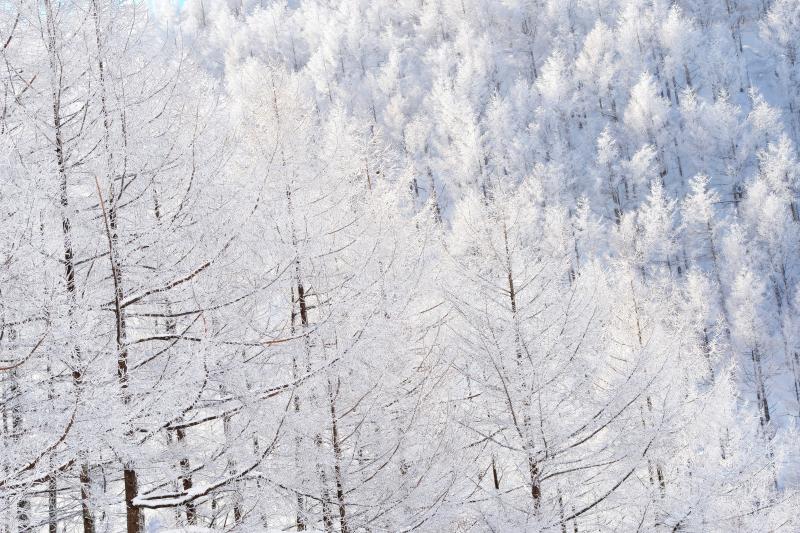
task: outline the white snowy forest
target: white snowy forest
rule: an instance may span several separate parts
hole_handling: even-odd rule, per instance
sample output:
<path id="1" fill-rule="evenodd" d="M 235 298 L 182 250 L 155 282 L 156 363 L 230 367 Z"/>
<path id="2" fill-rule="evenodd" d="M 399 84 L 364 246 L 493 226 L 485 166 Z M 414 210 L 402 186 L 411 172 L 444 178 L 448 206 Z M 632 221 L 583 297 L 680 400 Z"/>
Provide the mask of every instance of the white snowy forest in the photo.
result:
<path id="1" fill-rule="evenodd" d="M 429 532 L 799 532 L 800 519 L 800 0 L 1 0 L 0 22 L 0 532 L 103 533 L 318 531 L 328 533 Z"/>

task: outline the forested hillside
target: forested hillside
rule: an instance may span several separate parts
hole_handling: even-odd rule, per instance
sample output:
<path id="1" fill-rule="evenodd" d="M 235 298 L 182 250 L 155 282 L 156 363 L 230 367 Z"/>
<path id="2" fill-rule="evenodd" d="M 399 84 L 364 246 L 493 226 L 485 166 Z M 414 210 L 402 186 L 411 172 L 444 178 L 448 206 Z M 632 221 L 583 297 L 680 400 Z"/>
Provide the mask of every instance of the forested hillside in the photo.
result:
<path id="1" fill-rule="evenodd" d="M 0 3 L 0 532 L 101 533 L 318 531 L 327 533 L 430 532 L 797 532 L 800 523 L 800 0 L 7 0 Z"/>

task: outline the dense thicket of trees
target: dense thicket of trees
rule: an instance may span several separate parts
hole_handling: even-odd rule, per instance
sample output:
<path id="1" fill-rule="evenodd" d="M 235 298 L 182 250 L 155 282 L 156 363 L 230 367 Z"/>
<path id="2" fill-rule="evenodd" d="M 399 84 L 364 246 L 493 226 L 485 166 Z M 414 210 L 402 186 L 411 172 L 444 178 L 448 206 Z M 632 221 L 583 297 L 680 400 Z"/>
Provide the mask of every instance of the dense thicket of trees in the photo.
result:
<path id="1" fill-rule="evenodd" d="M 0 5 L 1 106 L 0 147 L 0 531 L 316 531 L 350 533 L 373 531 L 720 531 L 796 531 L 798 523 L 800 382 L 800 5 L 794 0 L 358 0 L 123 2 L 104 0 L 11 0 Z"/>

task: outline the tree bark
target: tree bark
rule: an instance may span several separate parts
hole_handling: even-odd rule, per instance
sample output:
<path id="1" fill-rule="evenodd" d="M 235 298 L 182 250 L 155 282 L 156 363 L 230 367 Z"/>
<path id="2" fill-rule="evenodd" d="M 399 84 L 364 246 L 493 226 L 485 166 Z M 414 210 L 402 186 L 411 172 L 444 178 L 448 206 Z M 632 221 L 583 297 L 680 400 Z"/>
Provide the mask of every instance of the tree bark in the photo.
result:
<path id="1" fill-rule="evenodd" d="M 64 264 L 64 278 L 69 300 L 69 328 L 74 329 L 74 314 L 76 306 L 76 295 L 74 253 L 72 242 L 71 220 L 69 216 L 69 203 L 68 180 L 64 150 L 61 111 L 61 65 L 56 42 L 56 26 L 51 1 L 45 0 L 45 10 L 47 37 L 47 46 L 51 80 L 52 115 L 55 149 L 55 156 L 59 177 L 59 185 Z M 80 477 L 81 483 L 81 510 L 84 533 L 95 533 L 94 519 L 89 502 L 88 477 L 88 465 L 84 463 L 81 467 Z M 73 348 L 76 358 L 73 373 L 73 381 L 77 390 L 81 387 L 83 370 L 79 349 Z"/>
<path id="2" fill-rule="evenodd" d="M 179 465 L 181 473 L 180 478 L 181 486 L 184 491 L 188 491 L 192 488 L 193 484 L 190 472 L 190 463 L 188 457 L 184 457 L 179 460 Z M 197 511 L 194 502 L 188 502 L 184 507 L 187 525 L 196 525 Z M 185 439 L 185 429 L 179 427 L 176 431 L 176 439 L 179 447 L 183 446 Z"/>
<path id="3" fill-rule="evenodd" d="M 349 533 L 349 529 L 346 514 L 346 505 L 344 497 L 345 493 L 342 476 L 341 467 L 341 459 L 342 453 L 338 430 L 338 422 L 335 401 L 335 395 L 330 381 L 328 382 L 330 411 L 332 428 L 332 446 L 334 454 L 334 471 L 340 528 L 340 533 Z"/>

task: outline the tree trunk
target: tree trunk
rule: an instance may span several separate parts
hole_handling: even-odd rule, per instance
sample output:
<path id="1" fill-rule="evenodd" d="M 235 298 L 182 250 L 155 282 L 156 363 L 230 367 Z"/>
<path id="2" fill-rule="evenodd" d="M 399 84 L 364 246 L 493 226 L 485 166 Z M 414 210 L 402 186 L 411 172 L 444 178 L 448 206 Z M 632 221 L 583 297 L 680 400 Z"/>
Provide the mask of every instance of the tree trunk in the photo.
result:
<path id="1" fill-rule="evenodd" d="M 303 531 L 306 529 L 305 504 L 305 498 L 299 491 L 296 495 L 296 506 L 297 504 L 295 525 L 297 531 Z M 290 317 L 291 329 L 291 335 L 294 336 L 296 330 L 295 326 L 297 317 L 295 310 L 295 290 L 292 286 L 291 295 L 291 313 Z M 302 439 L 300 436 L 296 436 L 295 441 L 294 458 L 295 468 L 299 471 L 301 463 L 300 459 Z M 293 353 L 292 360 L 292 376 L 293 380 L 297 380 L 299 376 L 297 357 Z M 295 393 L 293 401 L 293 406 L 295 413 L 300 413 L 300 402 L 299 395 Z"/>
<path id="2" fill-rule="evenodd" d="M 57 481 L 54 475 L 52 473 L 48 479 L 48 533 L 57 533 L 58 526 L 57 505 Z"/>
<path id="3" fill-rule="evenodd" d="M 770 409 L 768 399 L 766 393 L 765 381 L 761 359 L 761 354 L 759 349 L 756 347 L 751 350 L 751 355 L 754 366 L 754 372 L 756 383 L 756 387 L 757 403 L 759 408 L 760 424 L 765 431 L 771 420 Z"/>
<path id="4" fill-rule="evenodd" d="M 142 533 L 144 530 L 144 515 L 141 509 L 134 505 L 133 501 L 137 494 L 138 490 L 138 480 L 136 472 L 128 462 L 124 467 L 123 475 L 124 479 L 125 500 L 126 506 L 126 529 L 127 533 Z"/>
<path id="5" fill-rule="evenodd" d="M 184 456 L 179 462 L 180 472 L 181 470 L 180 479 L 181 486 L 184 491 L 188 491 L 192 488 L 193 484 L 190 472 L 190 463 L 188 458 Z M 186 519 L 186 523 L 189 525 L 195 525 L 196 523 L 197 511 L 194 502 L 188 502 L 184 507 Z M 185 436 L 185 430 L 179 427 L 176 431 L 176 439 L 179 447 L 184 446 Z"/>
<path id="6" fill-rule="evenodd" d="M 24 430 L 23 425 L 23 419 L 19 403 L 20 394 L 17 373 L 16 369 L 13 369 L 10 378 L 10 395 L 12 399 L 11 416 L 11 430 L 12 438 L 15 442 L 21 440 Z M 17 502 L 17 530 L 21 533 L 29 530 L 31 518 L 30 514 L 31 508 L 31 503 L 23 493 L 23 497 Z M 9 336 L 12 340 L 17 334 L 12 330 Z"/>
<path id="7" fill-rule="evenodd" d="M 45 0 L 45 11 L 48 41 L 47 45 L 51 80 L 51 88 L 56 166 L 58 170 L 62 228 L 65 284 L 70 303 L 69 310 L 70 329 L 74 329 L 74 314 L 76 303 L 74 252 L 72 244 L 71 221 L 68 215 L 69 205 L 68 182 L 64 150 L 61 113 L 61 77 L 60 60 L 56 44 L 56 24 L 50 0 Z M 81 507 L 84 533 L 95 533 L 94 521 L 89 502 L 88 477 L 88 466 L 84 463 L 81 467 Z M 83 370 L 78 349 L 74 348 L 75 355 L 77 360 L 74 366 L 73 379 L 76 388 L 80 388 Z"/>
<path id="8" fill-rule="evenodd" d="M 346 517 L 346 506 L 344 497 L 345 493 L 342 476 L 341 467 L 341 456 L 342 454 L 338 430 L 338 421 L 336 412 L 335 395 L 332 384 L 328 381 L 330 411 L 332 428 L 332 446 L 334 454 L 334 472 L 336 488 L 336 492 L 339 516 L 340 528 L 340 533 L 349 533 L 349 529 Z M 337 392 L 338 390 L 338 381 L 337 383 Z"/>
<path id="9" fill-rule="evenodd" d="M 88 465 L 85 463 L 81 465 L 79 477 L 81 498 L 81 510 L 83 525 L 83 529 L 84 533 L 95 533 L 95 528 L 94 517 L 93 517 L 89 503 L 90 493 L 90 477 Z"/>
<path id="10" fill-rule="evenodd" d="M 128 389 L 128 370 L 127 361 L 128 355 L 126 343 L 126 320 L 122 303 L 124 296 L 121 271 L 118 259 L 117 247 L 116 202 L 112 187 L 112 202 L 107 212 L 99 183 L 95 177 L 100 206 L 102 211 L 106 232 L 114 293 L 114 310 L 116 331 L 117 369 L 123 404 L 128 405 L 131 400 L 130 393 Z M 127 461 L 123 464 L 127 523 L 127 533 L 142 533 L 144 526 L 144 516 L 142 510 L 133 505 L 133 501 L 137 494 L 138 486 L 137 474 L 131 461 Z"/>

